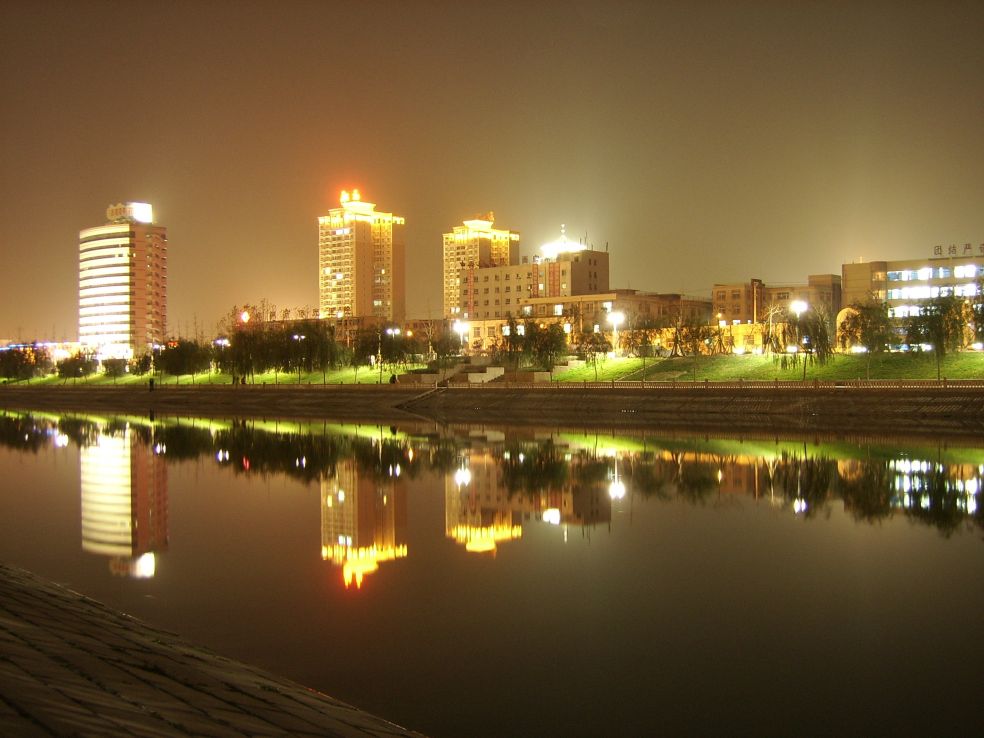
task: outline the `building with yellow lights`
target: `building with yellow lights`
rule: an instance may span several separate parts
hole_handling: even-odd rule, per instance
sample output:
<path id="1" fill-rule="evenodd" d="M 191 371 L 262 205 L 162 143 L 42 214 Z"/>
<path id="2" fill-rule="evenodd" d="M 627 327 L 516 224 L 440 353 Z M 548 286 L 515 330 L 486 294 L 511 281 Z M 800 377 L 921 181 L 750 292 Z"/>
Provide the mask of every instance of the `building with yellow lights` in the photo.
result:
<path id="1" fill-rule="evenodd" d="M 405 487 L 399 477 L 399 469 L 395 470 L 393 476 L 380 480 L 360 471 L 356 462 L 350 459 L 338 462 L 335 476 L 321 480 L 321 526 L 322 558 L 341 568 L 345 587 L 355 584 L 360 589 L 365 577 L 377 571 L 380 563 L 407 557 L 407 500 Z"/>
<path id="2" fill-rule="evenodd" d="M 167 291 L 167 247 L 166 228 L 153 223 L 153 210 L 151 204 L 130 202 L 113 205 L 107 209 L 105 225 L 82 230 L 79 234 L 79 341 L 84 349 L 95 352 L 102 358 L 131 358 L 151 351 L 155 345 L 161 345 L 166 337 Z"/>
<path id="3" fill-rule="evenodd" d="M 477 320 L 514 317 L 530 314 L 527 306 L 538 301 L 601 293 L 609 291 L 609 256 L 607 251 L 597 251 L 581 243 L 568 241 L 562 231 L 561 239 L 541 247 L 542 254 L 532 258 L 524 257 L 519 264 L 488 265 L 484 267 L 467 265 L 459 270 L 457 306 L 461 309 L 455 317 L 464 320 Z"/>
<path id="4" fill-rule="evenodd" d="M 444 317 L 454 319 L 462 318 L 467 311 L 462 300 L 461 283 L 477 270 L 489 267 L 514 265 L 519 262 L 519 232 L 494 227 L 494 212 L 489 212 L 464 221 L 462 225 L 453 227 L 452 231 L 443 234 L 443 303 Z"/>
<path id="5" fill-rule="evenodd" d="M 805 301 L 808 305 L 821 307 L 833 319 L 841 308 L 842 300 L 842 280 L 840 275 L 830 274 L 809 275 L 807 284 L 767 284 L 759 279 L 752 279 L 747 282 L 715 284 L 712 290 L 713 313 L 716 322 L 720 325 L 756 324 L 767 321 L 770 313 L 784 318 L 792 301 Z"/>
<path id="6" fill-rule="evenodd" d="M 520 324 L 530 319 L 545 326 L 558 322 L 572 341 L 581 332 L 608 332 L 612 329 L 607 317 L 611 314 L 620 312 L 624 317 L 624 329 L 629 330 L 640 325 L 672 325 L 679 318 L 706 322 L 710 319 L 711 302 L 707 297 L 685 295 L 677 293 L 651 293 L 630 289 L 615 289 L 601 292 L 575 295 L 535 297 L 525 299 L 513 316 Z M 489 350 L 499 342 L 509 329 L 508 317 L 474 319 L 458 324 L 472 351 Z"/>
<path id="7" fill-rule="evenodd" d="M 330 209 L 328 215 L 319 217 L 319 317 L 338 319 L 371 317 L 390 322 L 402 323 L 405 316 L 405 266 L 404 217 L 376 210 L 376 205 L 362 200 L 358 190 L 341 192 L 340 207 Z"/>

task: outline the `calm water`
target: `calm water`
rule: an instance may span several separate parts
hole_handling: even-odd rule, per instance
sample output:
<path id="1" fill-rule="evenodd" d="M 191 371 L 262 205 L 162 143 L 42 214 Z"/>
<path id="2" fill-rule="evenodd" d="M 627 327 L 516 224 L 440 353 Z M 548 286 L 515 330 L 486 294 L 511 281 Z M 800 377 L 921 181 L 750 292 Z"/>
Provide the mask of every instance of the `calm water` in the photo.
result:
<path id="1" fill-rule="evenodd" d="M 0 560 L 22 566 L 225 654 L 264 667 L 433 736 L 713 733 L 967 734 L 973 731 L 984 670 L 984 498 L 984 449 L 905 445 L 904 441 L 868 446 L 773 440 L 600 435 L 522 430 L 174 420 L 0 414 Z"/>

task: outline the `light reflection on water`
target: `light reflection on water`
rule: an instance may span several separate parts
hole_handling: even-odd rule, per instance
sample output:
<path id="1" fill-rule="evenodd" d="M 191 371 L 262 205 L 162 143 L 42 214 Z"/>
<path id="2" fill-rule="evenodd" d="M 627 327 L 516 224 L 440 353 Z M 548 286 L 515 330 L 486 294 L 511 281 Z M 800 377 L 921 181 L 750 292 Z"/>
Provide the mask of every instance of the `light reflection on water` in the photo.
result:
<path id="1" fill-rule="evenodd" d="M 836 680 L 825 668 L 854 669 L 856 679 L 979 678 L 981 646 L 954 638 L 970 654 L 947 663 L 909 643 L 909 659 L 887 651 L 901 646 L 913 618 L 948 616 L 951 625 L 980 623 L 982 554 L 984 450 L 961 448 L 645 435 L 614 435 L 502 429 L 354 426 L 267 421 L 62 417 L 0 414 L 0 444 L 16 453 L 0 457 L 0 474 L 34 452 L 43 478 L 46 458 L 79 454 L 75 528 L 82 550 L 52 552 L 9 531 L 43 518 L 50 499 L 37 500 L 3 478 L 3 557 L 237 657 L 253 661 L 423 731 L 441 734 L 596 733 L 604 727 L 636 732 L 653 728 L 750 729 L 761 712 L 798 729 L 886 729 L 893 725 L 843 711 L 806 725 L 788 708 L 733 682 L 787 674 Z M 716 697 L 722 709 L 700 710 L 685 696 L 708 680 L 732 684 Z M 811 648 L 801 644 L 804 620 L 826 630 Z M 902 709 L 906 700 L 878 691 L 877 709 Z M 531 696 L 537 684 L 557 706 L 546 714 Z M 854 642 L 857 654 L 842 653 L 825 665 L 836 642 Z M 928 726 L 943 706 L 928 705 L 922 712 Z M 831 685 L 825 699 L 836 705 L 840 692 Z M 748 717 L 729 724 L 733 705 Z M 931 580 L 939 566 L 947 581 Z M 437 700 L 425 685 L 444 690 Z"/>

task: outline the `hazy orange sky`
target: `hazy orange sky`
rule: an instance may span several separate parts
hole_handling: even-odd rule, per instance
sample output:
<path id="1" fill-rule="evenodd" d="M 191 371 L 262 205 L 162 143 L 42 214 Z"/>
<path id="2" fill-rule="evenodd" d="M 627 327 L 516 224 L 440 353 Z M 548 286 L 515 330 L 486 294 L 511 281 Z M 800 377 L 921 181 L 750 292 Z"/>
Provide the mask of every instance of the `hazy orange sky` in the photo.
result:
<path id="1" fill-rule="evenodd" d="M 935 244 L 984 243 L 984 2 L 972 2 L 392 2 L 4 2 L 0 4 L 0 338 L 77 338 L 77 231 L 103 222 L 107 205 L 124 200 L 150 201 L 169 236 L 169 326 L 189 335 L 196 320 L 208 335 L 232 305 L 266 299 L 283 308 L 317 303 L 317 217 L 336 204 L 339 189 L 359 187 L 365 198 L 407 218 L 408 312 L 413 317 L 439 316 L 441 232 L 478 212 L 494 209 L 499 225 L 521 231 L 524 253 L 553 238 L 561 225 L 612 253 L 612 286 L 708 295 L 714 281 L 805 281 L 807 273 L 838 273 L 845 260 L 928 257 Z"/>

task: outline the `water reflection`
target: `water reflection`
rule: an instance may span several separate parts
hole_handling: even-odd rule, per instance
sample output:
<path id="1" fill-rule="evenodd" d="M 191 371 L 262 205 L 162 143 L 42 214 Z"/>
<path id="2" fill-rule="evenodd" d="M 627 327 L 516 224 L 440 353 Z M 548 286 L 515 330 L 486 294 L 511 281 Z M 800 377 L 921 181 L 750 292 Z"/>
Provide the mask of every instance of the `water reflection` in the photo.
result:
<path id="1" fill-rule="evenodd" d="M 82 549 L 87 552 L 109 557 L 109 569 L 116 575 L 145 578 L 154 577 L 156 566 L 156 553 L 166 550 L 168 542 L 167 511 L 167 468 L 161 453 L 164 449 L 159 445 L 152 446 L 127 426 L 121 429 L 104 429 L 80 449 L 81 517 Z M 61 433 L 56 439 L 56 443 L 68 437 Z"/>
<path id="2" fill-rule="evenodd" d="M 808 520 L 828 516 L 836 503 L 860 523 L 875 523 L 899 515 L 949 536 L 965 527 L 984 528 L 984 513 L 979 502 L 984 474 L 984 449 L 937 446 L 908 447 L 752 439 L 724 439 L 518 431 L 478 431 L 466 428 L 353 426 L 255 421 L 108 419 L 80 416 L 56 417 L 7 412 L 0 415 L 0 441 L 6 446 L 35 453 L 45 448 L 61 449 L 73 443 L 80 448 L 82 549 L 109 558 L 111 572 L 137 577 L 154 576 L 157 555 L 168 548 L 167 460 L 201 459 L 240 475 L 283 475 L 320 490 L 321 557 L 340 569 L 343 585 L 358 587 L 383 564 L 409 557 L 407 482 L 425 472 L 443 477 L 445 535 L 469 553 L 495 555 L 500 546 L 520 541 L 526 524 L 561 525 L 565 541 L 570 527 L 589 533 L 598 524 L 610 529 L 614 510 L 639 501 L 681 500 L 694 505 L 749 499 Z"/>
<path id="3" fill-rule="evenodd" d="M 354 459 L 346 459 L 337 464 L 334 476 L 321 478 L 321 557 L 342 567 L 344 585 L 348 587 L 354 582 L 360 589 L 365 576 L 378 570 L 380 563 L 406 557 L 407 498 L 405 486 L 401 479 L 402 469 L 398 461 L 391 468 L 389 476 L 382 478 L 362 471 Z"/>

